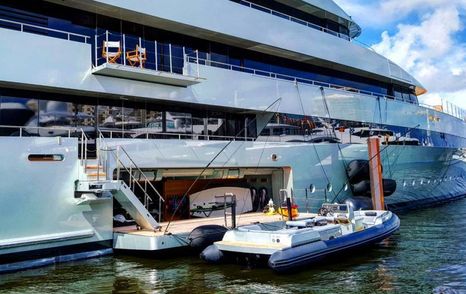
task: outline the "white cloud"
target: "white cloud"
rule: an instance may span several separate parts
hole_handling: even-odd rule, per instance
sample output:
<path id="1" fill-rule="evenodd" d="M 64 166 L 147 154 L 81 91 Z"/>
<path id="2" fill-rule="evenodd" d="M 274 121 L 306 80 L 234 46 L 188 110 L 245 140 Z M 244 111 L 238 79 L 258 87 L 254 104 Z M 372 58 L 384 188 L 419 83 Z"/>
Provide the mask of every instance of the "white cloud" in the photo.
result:
<path id="1" fill-rule="evenodd" d="M 355 20 L 363 26 L 378 27 L 384 27 L 390 24 L 396 23 L 408 16 L 414 14 L 422 14 L 433 9 L 444 7 L 445 5 L 466 6 L 466 0 L 377 0 L 335 0 L 336 3 L 341 6 L 344 10 L 355 18 Z"/>
<path id="2" fill-rule="evenodd" d="M 391 23 L 398 23 L 393 34 L 386 30 L 381 33 L 381 38 L 372 48 L 401 66 L 415 77 L 429 90 L 428 94 L 419 97 L 421 101 L 431 104 L 439 104 L 441 97 L 466 108 L 466 45 L 464 41 L 458 40 L 458 35 L 464 28 L 466 20 L 463 14 L 466 9 L 466 0 L 399 0 L 373 1 L 364 4 L 362 0 L 342 0 L 338 3 L 351 14 L 357 19 L 370 19 L 362 22 L 364 32 L 364 24 L 389 28 Z"/>

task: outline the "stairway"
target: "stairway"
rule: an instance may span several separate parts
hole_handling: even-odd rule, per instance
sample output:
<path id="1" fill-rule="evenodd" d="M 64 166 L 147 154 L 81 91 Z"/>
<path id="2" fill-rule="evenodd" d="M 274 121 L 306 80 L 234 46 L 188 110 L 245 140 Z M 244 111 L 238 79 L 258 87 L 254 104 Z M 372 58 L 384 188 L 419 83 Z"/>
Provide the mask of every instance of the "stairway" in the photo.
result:
<path id="1" fill-rule="evenodd" d="M 75 198 L 78 199 L 77 205 L 88 205 L 114 199 L 117 200 L 141 228 L 148 230 L 159 230 L 160 226 L 134 192 L 136 187 L 144 193 L 144 203 L 148 203 L 152 200 L 147 190 L 149 189 L 159 196 L 159 209 L 165 200 L 163 198 L 144 173 L 136 164 L 125 149 L 121 146 L 109 148 L 102 133 L 99 131 L 96 147 L 97 145 L 96 159 L 89 159 L 87 155 L 88 151 L 89 139 L 83 131 L 81 135 L 81 142 L 79 159 L 81 168 L 79 178 L 76 182 L 75 191 Z M 122 180 L 120 180 L 120 169 L 129 175 L 129 186 Z M 110 163 L 117 171 L 115 180 L 113 174 L 107 175 L 107 169 Z M 125 161 L 130 163 L 128 168 L 120 158 L 124 157 Z M 108 168 L 109 172 L 114 169 Z M 135 173 L 139 175 L 137 179 Z M 142 179 L 143 184 L 139 183 Z M 159 222 L 161 217 L 159 213 Z"/>
<path id="2" fill-rule="evenodd" d="M 76 189 L 76 194 L 79 200 L 78 205 L 95 203 L 104 201 L 113 199 L 117 200 L 121 205 L 142 229 L 153 231 L 159 230 L 160 226 L 150 213 L 124 181 L 118 180 L 103 180 L 99 181 L 78 181 Z"/>
<path id="3" fill-rule="evenodd" d="M 89 180 L 105 180 L 107 179 L 107 175 L 103 166 L 100 164 L 98 159 L 93 159 L 95 160 L 88 160 L 87 164 L 85 166 L 84 170 L 86 175 L 86 179 Z"/>

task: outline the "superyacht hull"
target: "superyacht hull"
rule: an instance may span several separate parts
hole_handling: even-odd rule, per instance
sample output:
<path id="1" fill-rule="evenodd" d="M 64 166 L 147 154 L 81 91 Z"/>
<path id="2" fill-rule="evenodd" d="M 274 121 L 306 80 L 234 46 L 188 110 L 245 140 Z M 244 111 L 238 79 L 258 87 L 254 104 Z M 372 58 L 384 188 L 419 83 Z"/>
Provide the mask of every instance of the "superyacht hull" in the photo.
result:
<path id="1" fill-rule="evenodd" d="M 74 254 L 95 249 L 97 253 L 115 246 L 114 218 L 127 224 L 124 214 L 152 233 L 168 220 L 189 220 L 193 218 L 186 197 L 210 188 L 227 187 L 250 188 L 254 213 L 262 210 L 269 199 L 281 204 L 280 190 L 287 190 L 303 212 L 314 212 L 325 202 L 344 201 L 354 196 L 345 169 L 351 160 L 367 160 L 366 138 L 377 135 L 382 142 L 383 177 L 396 181 L 397 189 L 385 201 L 390 209 L 409 209 L 449 201 L 463 196 L 466 190 L 466 167 L 462 152 L 466 143 L 465 112 L 454 105 L 421 106 L 417 97 L 427 91 L 415 78 L 384 57 L 351 41 L 361 33 L 360 27 L 332 1 L 216 1 L 194 0 L 147 1 L 146 6 L 136 1 L 98 0 L 66 1 L 44 0 L 31 2 L 4 0 L 0 8 L 0 59 L 3 67 L 0 73 L 0 221 L 0 260 L 21 261 L 31 252 L 31 259 L 44 257 L 51 262 L 83 257 Z M 12 62 L 11 56 L 21 56 L 21 62 Z"/>

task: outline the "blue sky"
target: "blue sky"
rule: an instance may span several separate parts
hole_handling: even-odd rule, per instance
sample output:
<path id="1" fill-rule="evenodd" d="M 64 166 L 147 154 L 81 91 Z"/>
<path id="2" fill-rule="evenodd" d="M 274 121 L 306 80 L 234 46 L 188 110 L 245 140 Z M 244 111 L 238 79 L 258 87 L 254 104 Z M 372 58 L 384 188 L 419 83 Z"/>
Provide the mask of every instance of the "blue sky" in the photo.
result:
<path id="1" fill-rule="evenodd" d="M 466 109 L 466 0 L 335 0 L 362 28 L 364 33 L 357 39 L 370 46 L 379 53 L 389 58 L 404 68 L 423 84 L 429 90 L 427 94 L 420 96 L 420 101 L 431 105 L 439 104 L 442 98 Z"/>

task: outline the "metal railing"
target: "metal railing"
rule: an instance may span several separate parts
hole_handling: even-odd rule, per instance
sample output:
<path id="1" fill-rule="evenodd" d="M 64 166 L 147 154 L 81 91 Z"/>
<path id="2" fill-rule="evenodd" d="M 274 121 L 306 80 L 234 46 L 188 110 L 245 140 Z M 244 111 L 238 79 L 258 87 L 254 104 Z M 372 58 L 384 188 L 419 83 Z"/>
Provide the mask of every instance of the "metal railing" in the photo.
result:
<path id="1" fill-rule="evenodd" d="M 158 206 L 158 211 L 159 223 L 162 219 L 162 202 L 166 201 L 145 174 L 134 161 L 129 154 L 123 147 L 119 145 L 114 149 L 109 147 L 105 140 L 106 139 L 99 130 L 98 139 L 98 143 L 97 156 L 99 164 L 98 165 L 102 164 L 106 169 L 107 180 L 113 180 L 113 173 L 111 174 L 111 178 L 109 178 L 108 157 L 108 153 L 111 154 L 116 163 L 116 179 L 118 182 L 121 178 L 121 169 L 127 172 L 130 178 L 128 186 L 134 193 L 136 185 L 144 194 L 144 205 L 148 210 L 150 202 L 154 202 L 148 192 L 148 187 L 159 197 Z M 128 168 L 122 160 L 122 154 L 131 164 Z M 139 178 L 135 177 L 135 172 L 138 172 Z M 143 184 L 141 184 L 141 176 Z"/>
<path id="2" fill-rule="evenodd" d="M 389 99 L 402 101 L 407 103 L 411 103 L 410 102 L 396 98 L 398 97 L 362 90 L 355 88 L 341 85 L 324 82 L 283 74 L 239 66 L 200 58 L 190 56 L 186 56 L 188 62 L 195 63 L 202 65 L 217 67 L 229 70 L 238 71 L 258 76 L 270 78 L 275 79 L 279 79 L 309 84 L 312 85 L 355 93 L 373 96 L 376 97 Z"/>
<path id="3" fill-rule="evenodd" d="M 81 144 L 80 165 L 83 170 L 84 174 L 85 173 L 87 172 L 88 154 L 88 142 L 89 140 L 83 129 L 81 129 Z"/>
<path id="4" fill-rule="evenodd" d="M 104 138 L 113 139 L 167 139 L 167 138 L 180 140 L 187 139 L 213 141 L 217 140 L 228 141 L 253 141 L 257 138 L 254 137 L 240 136 L 207 135 L 188 133 L 180 133 L 158 132 L 151 132 L 148 130 L 143 131 L 125 130 L 104 130 L 100 129 L 99 131 Z"/>
<path id="5" fill-rule="evenodd" d="M 50 34 L 51 33 L 54 35 L 50 37 L 56 37 L 69 40 L 70 41 L 75 41 L 83 43 L 90 44 L 90 36 L 69 32 L 61 30 L 53 29 L 46 27 L 29 24 L 10 20 L 4 19 L 0 19 L 0 27 L 10 29 L 17 30 L 23 32 L 31 33 L 35 34 L 44 35 L 44 33 Z"/>
<path id="6" fill-rule="evenodd" d="M 430 109 L 447 114 L 460 119 L 466 121 L 466 110 L 465 110 L 458 106 L 445 100 L 442 100 L 442 104 L 440 108 L 435 106 L 405 100 L 398 97 L 362 90 L 356 88 L 335 84 L 309 79 L 283 74 L 250 68 L 247 67 L 229 64 L 211 60 L 198 58 L 198 56 L 186 55 L 186 62 L 193 63 L 198 66 L 197 70 L 199 74 L 199 65 L 211 66 L 230 70 L 243 72 L 262 77 L 285 80 L 302 83 L 348 92 L 371 96 L 373 97 L 394 100 L 401 102 L 419 105 L 417 106 Z"/>
<path id="7" fill-rule="evenodd" d="M 340 38 L 350 41 L 352 39 L 348 35 L 340 33 L 318 25 L 289 15 L 263 6 L 252 3 L 248 1 L 242 0 L 230 0 L 236 3 L 241 4 L 245 6 L 271 14 L 275 16 L 283 18 L 296 23 L 310 27 L 314 29 L 319 30 L 326 33 L 331 34 Z"/>
<path id="8" fill-rule="evenodd" d="M 439 112 L 450 115 L 459 119 L 466 121 L 466 110 L 450 102 L 443 99 L 442 99 L 440 105 L 431 105 L 423 103 L 419 103 L 420 106 L 426 108 Z"/>
<path id="9" fill-rule="evenodd" d="M 82 128 L 56 127 L 48 127 L 26 126 L 18 126 L 4 125 L 0 125 L 0 129 L 16 129 L 17 131 L 10 134 L 10 136 L 27 137 L 61 137 L 72 138 L 79 137 L 82 131 Z M 45 132 L 46 134 L 42 136 L 41 132 Z"/>
<path id="10" fill-rule="evenodd" d="M 95 35 L 95 39 L 94 66 L 97 67 L 103 64 L 117 64 L 127 66 L 138 67 L 142 69 L 148 69 L 178 74 L 183 74 L 185 57 L 187 49 L 183 46 L 174 45 L 170 43 L 161 43 L 156 40 L 147 40 L 140 37 L 136 37 L 124 34 L 113 33 L 106 30 L 105 32 Z M 121 47 L 112 48 L 108 45 L 113 42 L 117 42 Z M 128 54 L 137 54 L 132 55 L 134 59 L 128 59 Z M 136 51 L 136 47 L 140 48 L 140 51 Z"/>

